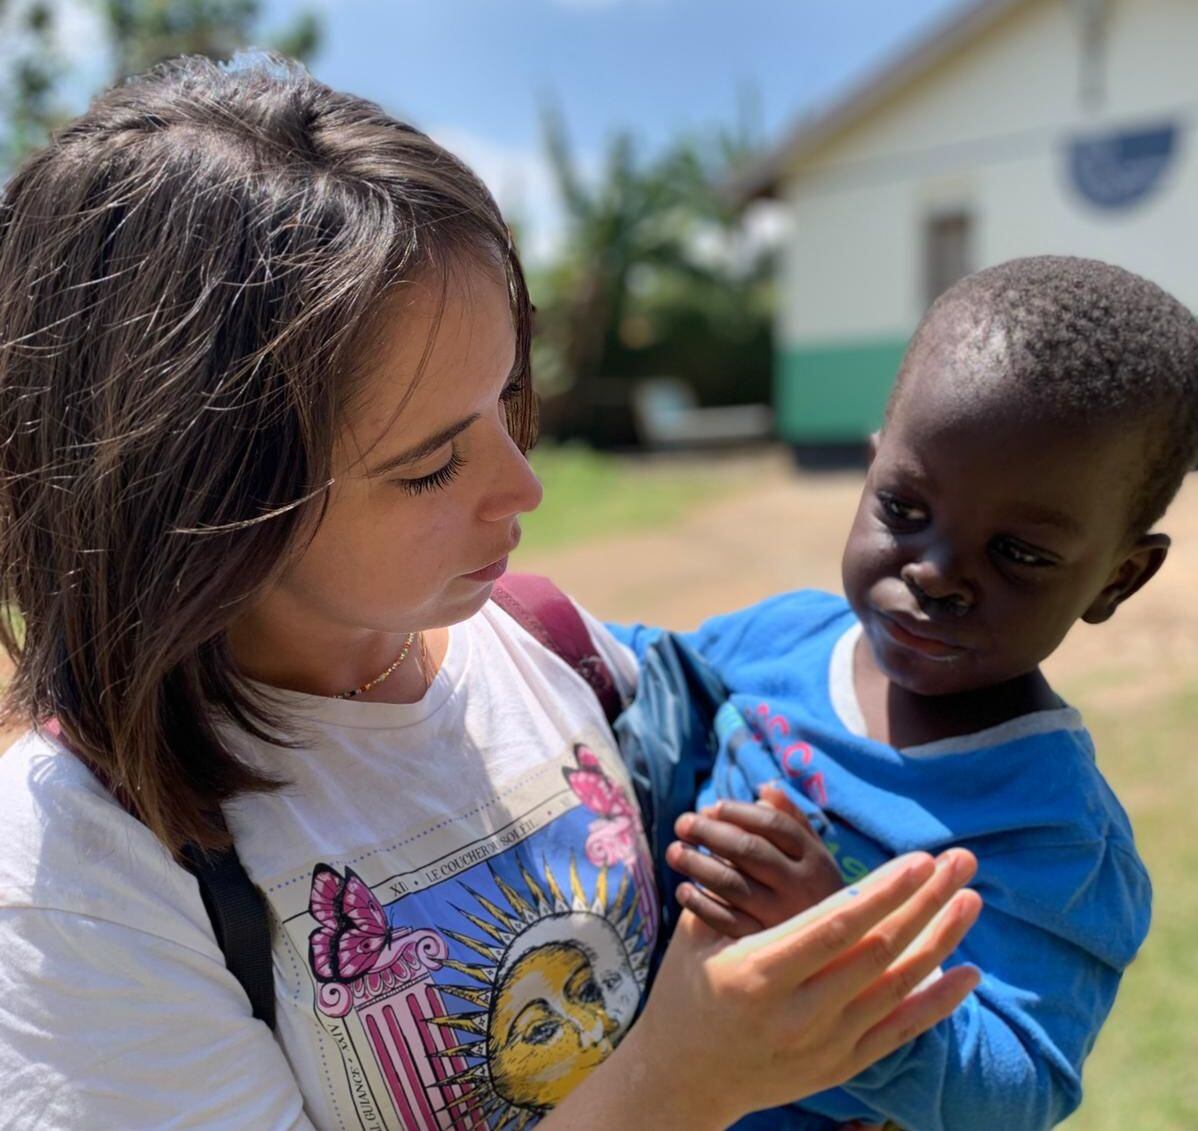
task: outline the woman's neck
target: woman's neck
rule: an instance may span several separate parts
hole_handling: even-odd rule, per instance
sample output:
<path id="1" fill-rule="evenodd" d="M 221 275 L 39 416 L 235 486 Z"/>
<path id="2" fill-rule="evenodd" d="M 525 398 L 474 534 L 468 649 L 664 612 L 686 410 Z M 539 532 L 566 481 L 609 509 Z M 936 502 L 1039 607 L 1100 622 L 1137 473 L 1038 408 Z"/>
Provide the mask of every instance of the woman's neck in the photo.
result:
<path id="1" fill-rule="evenodd" d="M 267 599 L 237 620 L 227 630 L 230 647 L 240 672 L 248 678 L 271 686 L 313 695 L 335 697 L 377 678 L 402 654 L 409 635 L 328 623 L 286 607 L 283 601 Z M 448 646 L 448 628 L 438 628 L 417 633 L 402 664 L 372 688 L 354 698 L 364 701 L 402 703 L 417 702 L 423 697 L 442 662 Z"/>

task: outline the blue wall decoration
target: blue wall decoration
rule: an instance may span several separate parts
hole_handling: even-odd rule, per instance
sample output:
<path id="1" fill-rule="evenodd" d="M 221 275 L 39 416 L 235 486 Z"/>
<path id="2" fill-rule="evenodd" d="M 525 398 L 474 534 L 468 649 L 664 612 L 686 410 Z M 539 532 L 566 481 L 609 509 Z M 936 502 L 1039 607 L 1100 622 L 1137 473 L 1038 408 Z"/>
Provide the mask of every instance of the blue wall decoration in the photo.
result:
<path id="1" fill-rule="evenodd" d="M 1139 203 L 1157 187 L 1178 148 L 1178 128 L 1173 122 L 1148 128 L 1110 132 L 1072 140 L 1068 147 L 1069 176 L 1074 189 L 1089 203 L 1103 209 L 1122 209 Z"/>

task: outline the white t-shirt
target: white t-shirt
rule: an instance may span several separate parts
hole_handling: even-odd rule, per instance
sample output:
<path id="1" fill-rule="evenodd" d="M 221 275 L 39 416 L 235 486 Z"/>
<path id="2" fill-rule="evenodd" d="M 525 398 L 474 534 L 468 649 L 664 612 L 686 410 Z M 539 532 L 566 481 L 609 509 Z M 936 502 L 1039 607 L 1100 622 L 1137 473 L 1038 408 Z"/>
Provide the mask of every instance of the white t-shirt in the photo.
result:
<path id="1" fill-rule="evenodd" d="M 291 783 L 277 794 L 245 796 L 225 809 L 241 859 L 269 901 L 275 923 L 273 957 L 278 1010 L 277 1037 L 254 1018 L 215 941 L 194 880 L 103 790 L 79 761 L 44 736 L 28 735 L 0 760 L 0 1128 L 134 1131 L 140 1128 L 389 1130 L 530 1124 L 614 1046 L 638 1008 L 658 924 L 651 868 L 634 796 L 595 695 L 577 675 L 492 604 L 452 630 L 445 661 L 422 702 L 395 706 L 276 692 L 287 715 L 303 725 L 304 748 L 283 750 L 238 735 L 244 758 Z M 627 692 L 636 675 L 630 655 L 590 620 L 591 633 Z"/>

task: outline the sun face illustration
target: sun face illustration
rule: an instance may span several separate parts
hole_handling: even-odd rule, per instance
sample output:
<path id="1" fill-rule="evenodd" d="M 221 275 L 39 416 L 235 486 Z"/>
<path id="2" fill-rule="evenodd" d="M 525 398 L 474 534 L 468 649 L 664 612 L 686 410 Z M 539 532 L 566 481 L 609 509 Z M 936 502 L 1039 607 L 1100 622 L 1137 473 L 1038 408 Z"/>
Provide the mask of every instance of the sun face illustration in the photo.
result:
<path id="1" fill-rule="evenodd" d="M 491 869 L 506 908 L 460 883 L 478 907 L 474 910 L 454 907 L 477 931 L 477 935 L 443 929 L 444 934 L 481 957 L 479 964 L 445 960 L 444 967 L 470 980 L 464 984 L 440 984 L 441 991 L 479 1008 L 429 1019 L 470 1038 L 440 1054 L 443 1058 L 482 1057 L 482 1061 L 442 1082 L 466 1086 L 478 1126 L 523 1130 L 556 1104 L 612 1051 L 633 1019 L 648 973 L 649 950 L 639 919 L 637 894 L 625 868 L 616 893 L 609 899 L 607 865 L 600 868 L 588 898 L 574 858 L 570 861 L 567 896 L 546 865 L 543 887 L 521 862 L 522 893 Z"/>

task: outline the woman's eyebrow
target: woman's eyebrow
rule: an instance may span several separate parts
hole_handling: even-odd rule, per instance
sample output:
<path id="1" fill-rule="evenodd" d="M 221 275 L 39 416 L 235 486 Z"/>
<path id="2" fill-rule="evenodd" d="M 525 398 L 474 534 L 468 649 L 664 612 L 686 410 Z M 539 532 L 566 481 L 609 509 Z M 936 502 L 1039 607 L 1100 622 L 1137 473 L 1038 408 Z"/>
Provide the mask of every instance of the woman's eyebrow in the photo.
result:
<path id="1" fill-rule="evenodd" d="M 479 418 L 479 414 L 475 413 L 453 424 L 404 451 L 390 458 L 367 472 L 367 477 L 376 477 L 419 461 L 451 441 Z"/>

